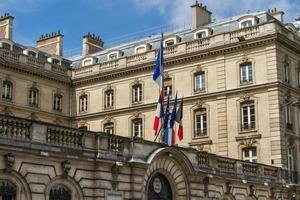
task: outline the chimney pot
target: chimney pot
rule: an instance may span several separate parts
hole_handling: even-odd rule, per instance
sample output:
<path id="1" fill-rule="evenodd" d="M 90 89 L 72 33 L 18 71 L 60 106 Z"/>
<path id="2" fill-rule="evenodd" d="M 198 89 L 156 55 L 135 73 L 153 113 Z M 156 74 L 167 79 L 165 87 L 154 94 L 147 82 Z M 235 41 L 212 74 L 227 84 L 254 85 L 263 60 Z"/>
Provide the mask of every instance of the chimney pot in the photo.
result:
<path id="1" fill-rule="evenodd" d="M 55 55 L 62 56 L 63 50 L 63 35 L 62 35 L 59 30 L 58 32 L 54 32 L 43 34 L 42 34 L 37 42 L 37 45 L 36 45 L 39 50 L 45 52 L 49 54 Z"/>
<path id="2" fill-rule="evenodd" d="M 92 34 L 89 32 L 84 36 L 83 37 L 83 46 L 82 55 L 85 56 L 99 51 L 103 50 L 104 44 L 104 43 L 101 38 L 101 37 L 94 34 Z"/>
<path id="3" fill-rule="evenodd" d="M 5 12 L 4 14 L 0 16 L 0 21 L 6 22 L 0 27 L 0 38 L 4 38 L 12 41 L 13 27 L 13 21 L 14 17 L 12 17 L 9 13 Z"/>
<path id="4" fill-rule="evenodd" d="M 199 4 L 201 5 L 197 4 L 197 0 L 196 3 L 196 7 L 195 5 L 191 6 L 192 12 L 192 28 L 195 29 L 201 26 L 208 24 L 212 22 L 212 14 L 208 9 L 207 11 L 207 7 L 201 3 Z"/>

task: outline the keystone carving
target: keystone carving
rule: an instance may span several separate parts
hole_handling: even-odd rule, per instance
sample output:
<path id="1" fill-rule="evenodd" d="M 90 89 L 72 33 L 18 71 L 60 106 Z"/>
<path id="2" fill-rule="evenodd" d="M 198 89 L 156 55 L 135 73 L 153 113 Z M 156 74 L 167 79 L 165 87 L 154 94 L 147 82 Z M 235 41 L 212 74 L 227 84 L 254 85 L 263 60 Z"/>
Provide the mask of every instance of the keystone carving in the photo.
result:
<path id="1" fill-rule="evenodd" d="M 196 103 L 196 107 L 198 108 L 202 108 L 204 103 L 202 100 L 198 100 Z"/>
<path id="2" fill-rule="evenodd" d="M 134 79 L 134 85 L 140 84 L 139 83 L 139 79 L 135 78 L 137 79 Z"/>
<path id="3" fill-rule="evenodd" d="M 6 168 L 7 171 L 11 171 L 15 163 L 15 158 L 13 154 L 11 153 L 7 153 L 9 154 L 5 154 L 4 156 Z"/>
<path id="4" fill-rule="evenodd" d="M 69 172 L 71 168 L 71 164 L 69 160 L 66 160 L 61 163 L 62 171 L 62 175 L 64 178 L 68 177 Z"/>
<path id="5" fill-rule="evenodd" d="M 252 146 L 256 143 L 255 139 L 251 138 L 247 138 L 245 139 L 240 143 L 243 145 L 247 147 L 251 147 Z"/>
<path id="6" fill-rule="evenodd" d="M 111 122 L 112 118 L 111 116 L 107 115 L 106 115 L 104 119 L 105 122 Z"/>

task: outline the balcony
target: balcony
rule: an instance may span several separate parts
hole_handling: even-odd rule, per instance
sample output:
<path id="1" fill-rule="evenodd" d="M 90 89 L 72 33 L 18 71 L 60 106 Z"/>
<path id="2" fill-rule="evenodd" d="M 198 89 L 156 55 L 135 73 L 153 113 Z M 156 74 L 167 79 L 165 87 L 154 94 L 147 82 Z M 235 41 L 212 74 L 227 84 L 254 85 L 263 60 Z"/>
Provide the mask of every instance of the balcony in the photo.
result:
<path id="1" fill-rule="evenodd" d="M 128 162 L 132 160 L 145 164 L 150 155 L 157 150 L 161 148 L 166 148 L 165 144 L 156 143 L 144 140 L 140 138 L 129 138 L 103 133 L 94 132 L 51 124 L 37 121 L 14 117 L 0 114 L 0 144 L 3 150 L 7 149 L 9 152 L 11 148 L 18 148 L 25 152 L 27 148 L 31 151 L 35 151 L 51 153 L 57 153 L 63 156 L 75 156 L 86 159 L 103 159 L 115 161 Z M 232 179 L 245 179 L 251 181 L 260 181 L 282 183 L 283 181 L 289 183 L 297 183 L 298 177 L 296 172 L 291 173 L 276 167 L 227 158 L 189 148 L 171 147 L 177 150 L 188 156 L 195 171 L 199 171 Z"/>

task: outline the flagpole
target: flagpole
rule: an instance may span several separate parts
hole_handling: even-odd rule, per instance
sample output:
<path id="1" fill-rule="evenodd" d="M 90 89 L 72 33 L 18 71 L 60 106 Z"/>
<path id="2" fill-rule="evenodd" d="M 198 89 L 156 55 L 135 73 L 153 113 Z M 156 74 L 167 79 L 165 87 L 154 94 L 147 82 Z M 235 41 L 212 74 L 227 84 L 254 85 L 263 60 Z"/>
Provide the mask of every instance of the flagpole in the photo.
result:
<path id="1" fill-rule="evenodd" d="M 162 71 L 162 78 L 161 82 L 163 95 L 163 100 L 162 98 L 163 105 L 165 101 L 164 100 L 165 96 L 164 98 L 164 60 L 163 58 L 162 60 L 162 66 L 163 64 Z M 162 117 L 161 120 L 161 127 L 159 133 L 158 132 L 157 136 L 160 135 L 160 131 L 161 133 L 161 138 L 162 142 L 164 142 L 163 139 L 163 134 L 162 134 L 164 131 L 164 117 Z M 162 59 L 164 55 L 163 54 L 163 50 L 164 46 L 162 44 L 161 51 L 162 55 L 161 55 L 162 57 Z M 163 31 L 161 34 L 161 43 L 163 43 Z M 156 141 L 156 138 L 155 139 Z"/>

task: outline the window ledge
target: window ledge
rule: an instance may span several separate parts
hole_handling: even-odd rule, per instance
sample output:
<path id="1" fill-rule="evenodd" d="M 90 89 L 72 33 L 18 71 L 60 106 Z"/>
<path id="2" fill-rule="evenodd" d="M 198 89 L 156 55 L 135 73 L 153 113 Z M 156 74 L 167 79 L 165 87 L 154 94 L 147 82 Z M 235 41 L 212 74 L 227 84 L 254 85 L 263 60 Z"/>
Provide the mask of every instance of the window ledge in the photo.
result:
<path id="1" fill-rule="evenodd" d="M 262 137 L 261 134 L 259 134 L 255 132 L 256 133 L 249 133 L 245 135 L 239 136 L 237 136 L 235 137 L 236 141 L 241 141 L 247 139 L 260 139 Z"/>
<path id="2" fill-rule="evenodd" d="M 240 82 L 240 86 L 245 86 L 250 85 L 254 83 L 253 81 L 246 81 L 244 82 Z"/>
<path id="3" fill-rule="evenodd" d="M 204 137 L 200 137 L 192 138 L 192 142 L 189 142 L 189 146 L 205 145 L 209 145 L 213 143 L 211 139 L 210 140 L 209 136 L 202 136 Z"/>
<path id="4" fill-rule="evenodd" d="M 88 111 L 79 111 L 79 114 L 84 114 L 88 113 Z"/>
<path id="5" fill-rule="evenodd" d="M 112 107 L 105 107 L 104 110 L 110 110 L 114 109 L 113 105 Z"/>
<path id="6" fill-rule="evenodd" d="M 194 94 L 206 93 L 207 92 L 206 89 L 202 89 L 204 90 L 194 90 Z"/>
<path id="7" fill-rule="evenodd" d="M 3 101 L 10 103 L 14 103 L 12 99 L 10 99 L 2 98 L 2 102 Z"/>
<path id="8" fill-rule="evenodd" d="M 251 129 L 241 130 L 240 129 L 239 134 L 244 134 L 253 133 L 257 133 L 258 131 L 258 130 L 254 128 L 255 129 Z"/>
<path id="9" fill-rule="evenodd" d="M 39 108 L 39 107 L 38 103 L 37 105 L 33 104 L 28 104 L 29 106 L 35 108 Z"/>
<path id="10" fill-rule="evenodd" d="M 140 102 L 132 102 L 132 106 L 135 106 L 140 105 L 144 102 L 142 101 L 138 101 Z"/>

